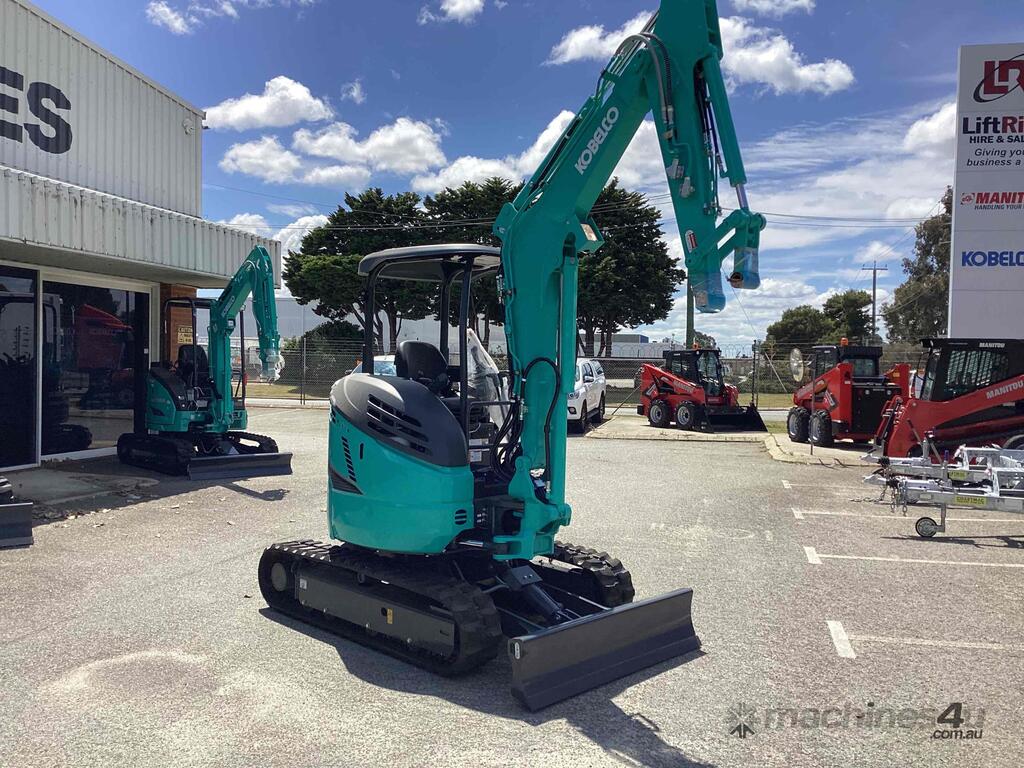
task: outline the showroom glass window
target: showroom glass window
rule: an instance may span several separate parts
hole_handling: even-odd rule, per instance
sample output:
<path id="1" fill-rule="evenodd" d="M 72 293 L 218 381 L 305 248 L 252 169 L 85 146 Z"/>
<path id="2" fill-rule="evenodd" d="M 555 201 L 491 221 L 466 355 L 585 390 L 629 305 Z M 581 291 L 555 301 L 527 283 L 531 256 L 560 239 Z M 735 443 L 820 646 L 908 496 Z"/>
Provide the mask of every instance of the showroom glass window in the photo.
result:
<path id="1" fill-rule="evenodd" d="M 34 272 L 0 266 L 0 468 L 34 463 L 36 459 L 36 421 L 37 341 L 36 336 L 37 316 L 36 293 L 37 280 Z"/>
<path id="2" fill-rule="evenodd" d="M 140 386 L 147 363 L 145 357 L 148 335 L 148 294 L 131 291 L 46 281 L 43 287 L 43 300 L 42 455 L 48 455 L 115 446 L 120 434 L 134 430 L 136 412 L 144 398 L 144 388 Z"/>

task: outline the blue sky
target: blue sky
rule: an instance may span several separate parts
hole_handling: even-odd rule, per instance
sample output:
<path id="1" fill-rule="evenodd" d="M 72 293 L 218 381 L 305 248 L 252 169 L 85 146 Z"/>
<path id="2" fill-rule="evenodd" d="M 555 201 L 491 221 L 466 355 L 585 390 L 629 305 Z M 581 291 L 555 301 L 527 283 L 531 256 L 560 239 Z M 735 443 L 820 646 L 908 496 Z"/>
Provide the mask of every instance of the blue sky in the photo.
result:
<path id="1" fill-rule="evenodd" d="M 35 0 L 43 9 L 209 113 L 204 140 L 204 215 L 296 244 L 304 231 L 339 202 L 343 193 L 371 186 L 430 193 L 447 184 L 497 173 L 528 176 L 569 115 L 588 95 L 611 48 L 655 8 L 656 3 L 629 0 L 136 0 Z M 877 257 L 891 268 L 880 280 L 884 296 L 902 280 L 898 262 L 913 246 L 908 224 L 935 207 L 946 184 L 951 183 L 956 59 L 958 44 L 1024 41 L 1019 0 L 968 3 L 947 0 L 719 0 L 733 110 L 748 168 L 751 207 L 770 213 L 761 256 L 762 289 L 744 293 L 720 315 L 699 317 L 698 326 L 726 344 L 746 343 L 790 305 L 822 302 L 831 291 L 871 285 L 863 263 Z M 623 182 L 665 200 L 666 188 L 653 132 L 645 126 L 617 170 Z M 648 330 L 657 337 L 684 331 L 683 306 L 679 301 L 669 319 Z M 844 217 L 853 221 L 826 223 L 771 215 Z M 682 254 L 674 224 L 667 224 L 666 236 L 674 253 Z"/>

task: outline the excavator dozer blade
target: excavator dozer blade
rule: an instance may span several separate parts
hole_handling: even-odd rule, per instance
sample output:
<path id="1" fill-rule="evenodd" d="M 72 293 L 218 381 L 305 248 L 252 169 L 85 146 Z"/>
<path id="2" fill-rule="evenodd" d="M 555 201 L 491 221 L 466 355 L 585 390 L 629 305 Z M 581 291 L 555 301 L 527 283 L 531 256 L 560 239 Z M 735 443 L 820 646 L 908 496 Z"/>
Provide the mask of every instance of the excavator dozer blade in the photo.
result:
<path id="1" fill-rule="evenodd" d="M 749 406 L 741 412 L 727 413 L 709 413 L 707 417 L 709 423 L 713 430 L 727 430 L 767 432 L 767 428 L 757 408 L 753 406 Z"/>
<path id="2" fill-rule="evenodd" d="M 508 648 L 512 669 L 512 694 L 530 710 L 534 711 L 669 659 L 698 649 L 701 643 L 694 630 L 691 615 L 692 589 L 685 588 L 646 600 L 609 609 L 529 635 L 510 638 Z"/>
<path id="3" fill-rule="evenodd" d="M 292 453 L 252 453 L 250 454 L 233 454 L 229 455 L 196 457 L 189 461 L 187 472 L 190 480 L 242 479 L 265 476 L 288 475 L 292 473 L 291 465 Z"/>

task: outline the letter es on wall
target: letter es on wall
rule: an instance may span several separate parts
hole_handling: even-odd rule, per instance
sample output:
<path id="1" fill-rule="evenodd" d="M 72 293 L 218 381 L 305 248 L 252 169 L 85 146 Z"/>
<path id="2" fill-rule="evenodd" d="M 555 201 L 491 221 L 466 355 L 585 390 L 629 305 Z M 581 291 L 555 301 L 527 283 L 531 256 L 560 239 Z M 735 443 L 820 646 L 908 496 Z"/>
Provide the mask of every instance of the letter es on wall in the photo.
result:
<path id="1" fill-rule="evenodd" d="M 67 96 L 56 86 L 43 82 L 32 82 L 25 91 L 25 80 L 24 75 L 0 66 L 0 87 L 8 89 L 0 91 L 0 137 L 23 143 L 26 134 L 31 142 L 40 149 L 51 154 L 64 154 L 71 148 L 73 137 L 70 123 L 54 110 L 70 111 L 72 106 Z M 29 121 L 21 123 L 13 121 L 21 115 L 21 99 L 9 91 L 26 92 L 26 107 L 37 122 Z M 12 114 L 15 119 L 8 119 Z"/>

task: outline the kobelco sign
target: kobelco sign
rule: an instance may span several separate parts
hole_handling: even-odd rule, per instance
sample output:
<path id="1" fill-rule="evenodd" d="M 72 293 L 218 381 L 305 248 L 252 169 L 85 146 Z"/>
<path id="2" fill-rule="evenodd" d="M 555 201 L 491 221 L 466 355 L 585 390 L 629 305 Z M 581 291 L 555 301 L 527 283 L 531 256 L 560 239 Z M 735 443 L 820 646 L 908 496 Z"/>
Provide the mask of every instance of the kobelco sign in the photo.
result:
<path id="1" fill-rule="evenodd" d="M 607 112 L 600 125 L 595 130 L 593 135 L 588 141 L 586 146 L 582 151 L 575 166 L 580 175 L 584 173 L 591 163 L 610 132 L 618 120 L 620 115 L 619 108 L 612 106 Z"/>
<path id="2" fill-rule="evenodd" d="M 960 48 L 955 187 L 950 272 L 949 333 L 950 337 L 1024 337 L 1020 308 L 1024 305 L 1024 123 L 1024 43 L 1016 44 L 965 46 Z"/>

